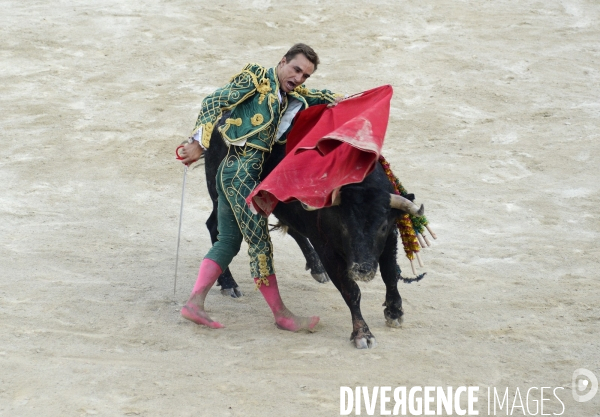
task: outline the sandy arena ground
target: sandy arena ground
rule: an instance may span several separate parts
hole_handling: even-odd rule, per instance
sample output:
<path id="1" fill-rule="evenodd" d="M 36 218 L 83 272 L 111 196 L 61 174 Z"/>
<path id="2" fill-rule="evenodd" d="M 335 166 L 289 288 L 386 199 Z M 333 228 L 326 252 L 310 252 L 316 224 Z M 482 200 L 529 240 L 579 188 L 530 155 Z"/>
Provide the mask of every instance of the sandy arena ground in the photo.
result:
<path id="1" fill-rule="evenodd" d="M 600 394 L 586 404 L 573 401 L 570 378 L 577 368 L 586 368 L 600 378 L 599 246 L 600 162 L 600 4 L 595 0 L 510 1 L 372 1 L 245 1 L 241 2 L 174 0 L 20 1 L 0 0 L 0 129 L 0 416 L 339 416 L 341 386 L 479 386 L 479 415 L 487 415 L 487 387 L 513 393 L 535 387 L 565 387 L 557 392 L 564 406 L 547 389 L 544 412 L 573 417 L 600 416 Z M 350 344 L 350 313 L 333 284 L 318 285 L 305 270 L 301 252 L 288 236 L 273 235 L 283 298 L 294 312 L 322 317 L 316 334 L 281 332 L 249 276 L 245 245 L 231 268 L 246 296 L 238 300 L 223 297 L 213 288 L 206 302 L 211 315 L 227 327 L 216 332 L 183 320 L 178 313 L 196 280 L 197 266 L 211 243 L 204 225 L 210 209 L 202 168 L 188 171 L 177 292 L 173 296 L 173 277 L 183 169 L 172 153 L 193 127 L 202 98 L 251 61 L 273 66 L 295 41 L 308 42 L 320 53 L 322 64 L 307 85 L 350 94 L 390 83 L 395 90 L 384 154 L 406 187 L 420 199 L 439 238 L 424 254 L 426 278 L 418 284 L 400 285 L 406 311 L 403 329 L 386 328 L 383 317 L 384 286 L 379 277 L 361 287 L 363 313 L 378 341 L 377 348 L 360 352 Z M 411 269 L 403 256 L 398 260 L 405 273 Z M 525 415 L 520 407 L 512 415 Z"/>

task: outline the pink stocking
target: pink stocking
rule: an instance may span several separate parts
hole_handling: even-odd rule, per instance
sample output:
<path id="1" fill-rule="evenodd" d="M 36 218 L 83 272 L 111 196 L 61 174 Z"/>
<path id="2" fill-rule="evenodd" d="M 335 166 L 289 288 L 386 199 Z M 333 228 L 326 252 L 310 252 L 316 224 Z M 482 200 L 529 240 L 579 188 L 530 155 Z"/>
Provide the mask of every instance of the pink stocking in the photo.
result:
<path id="1" fill-rule="evenodd" d="M 205 325 L 212 328 L 223 328 L 222 324 L 212 320 L 204 310 L 204 302 L 207 294 L 218 278 L 222 271 L 219 265 L 211 259 L 205 258 L 200 265 L 198 277 L 190 297 L 184 306 L 181 311 L 181 315 L 185 318 L 197 324 Z"/>
<path id="2" fill-rule="evenodd" d="M 282 329 L 291 331 L 306 330 L 312 331 L 319 321 L 319 317 L 315 316 L 311 317 L 303 317 L 295 316 L 284 304 L 280 296 L 276 277 L 274 274 L 264 278 L 254 278 L 255 282 L 259 288 L 264 298 L 271 309 L 275 318 L 277 326 Z"/>

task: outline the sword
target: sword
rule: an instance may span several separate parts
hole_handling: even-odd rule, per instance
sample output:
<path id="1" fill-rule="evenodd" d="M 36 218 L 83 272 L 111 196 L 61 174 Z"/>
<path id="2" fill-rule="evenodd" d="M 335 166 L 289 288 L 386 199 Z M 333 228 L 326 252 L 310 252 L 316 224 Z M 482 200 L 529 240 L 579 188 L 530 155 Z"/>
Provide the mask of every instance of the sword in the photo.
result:
<path id="1" fill-rule="evenodd" d="M 180 243 L 180 237 L 181 231 L 183 210 L 184 202 L 185 190 L 186 178 L 188 167 L 186 163 L 184 170 L 183 178 L 182 193 L 180 211 L 179 223 L 177 243 L 176 256 L 175 268 L 174 283 L 174 296 L 176 293 L 177 278 L 178 264 L 178 259 Z M 179 154 L 179 150 L 185 146 L 181 145 L 176 148 L 175 155 L 176 153 L 176 159 L 181 160 L 184 158 Z"/>

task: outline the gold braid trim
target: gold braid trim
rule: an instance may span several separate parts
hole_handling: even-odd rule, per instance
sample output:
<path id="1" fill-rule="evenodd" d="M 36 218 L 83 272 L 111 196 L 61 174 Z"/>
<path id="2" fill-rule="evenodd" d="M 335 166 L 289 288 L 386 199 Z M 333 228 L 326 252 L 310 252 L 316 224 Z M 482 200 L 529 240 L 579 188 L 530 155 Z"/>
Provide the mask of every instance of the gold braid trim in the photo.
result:
<path id="1" fill-rule="evenodd" d="M 257 83 L 255 74 L 251 71 L 252 65 L 248 65 L 243 71 L 233 76 L 227 85 L 218 89 L 213 93 L 207 96 L 202 102 L 201 110 L 198 116 L 194 130 L 194 134 L 199 126 L 203 126 L 203 134 L 201 140 L 202 145 L 207 149 L 210 144 L 210 137 L 217 122 L 220 118 L 223 111 L 230 110 L 254 94 Z M 263 72 L 259 71 L 262 76 Z"/>
<path id="2" fill-rule="evenodd" d="M 256 113 L 251 119 L 251 123 L 253 126 L 257 126 L 263 123 L 264 119 L 263 115 L 259 113 Z"/>
<path id="3" fill-rule="evenodd" d="M 242 119 L 240 118 L 235 119 L 227 118 L 225 122 L 226 124 L 235 125 L 239 127 L 242 125 Z"/>
<path id="4" fill-rule="evenodd" d="M 259 272 L 261 276 L 261 279 L 266 277 L 268 276 L 270 271 L 269 271 L 267 263 L 267 258 L 265 254 L 260 254 L 258 255 L 259 265 Z M 266 285 L 268 286 L 268 282 Z"/>
<path id="5" fill-rule="evenodd" d="M 270 80 L 267 78 L 262 78 L 260 82 L 256 87 L 257 87 L 257 91 L 262 94 L 266 94 L 270 92 L 271 91 Z"/>
<path id="6" fill-rule="evenodd" d="M 255 290 L 261 289 L 260 288 L 261 285 L 270 286 L 270 283 L 267 277 L 260 277 L 256 279 Z"/>
<path id="7" fill-rule="evenodd" d="M 207 122 L 204 126 L 201 141 L 203 146 L 208 149 L 208 148 L 210 144 L 210 140 L 214 127 L 213 123 L 209 122 Z"/>
<path id="8" fill-rule="evenodd" d="M 293 91 L 301 95 L 309 95 L 310 93 L 310 91 L 305 87 L 301 86 L 297 86 Z"/>
<path id="9" fill-rule="evenodd" d="M 262 78 L 260 82 L 256 84 L 256 88 L 260 95 L 258 103 L 259 105 L 262 104 L 265 98 L 266 94 L 268 94 L 272 90 L 270 86 L 270 80 L 267 78 Z"/>
<path id="10" fill-rule="evenodd" d="M 340 94 L 335 94 L 327 90 L 318 90 L 310 89 L 306 88 L 304 84 L 296 87 L 293 91 L 293 93 L 297 94 L 305 100 L 307 99 L 316 99 L 322 102 L 323 101 L 330 103 L 334 103 L 337 97 L 344 97 Z"/>

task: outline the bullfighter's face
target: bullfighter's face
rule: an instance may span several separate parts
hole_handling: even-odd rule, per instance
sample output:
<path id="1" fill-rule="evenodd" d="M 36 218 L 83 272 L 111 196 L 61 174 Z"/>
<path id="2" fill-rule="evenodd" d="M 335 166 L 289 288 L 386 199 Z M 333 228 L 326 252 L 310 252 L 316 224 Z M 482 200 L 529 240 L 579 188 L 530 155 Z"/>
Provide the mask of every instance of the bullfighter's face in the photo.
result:
<path id="1" fill-rule="evenodd" d="M 302 84 L 311 76 L 314 71 L 314 65 L 308 60 L 304 54 L 299 53 L 288 62 L 284 56 L 277 67 L 277 74 L 279 81 L 281 90 L 288 93 L 295 89 L 298 86 Z"/>

